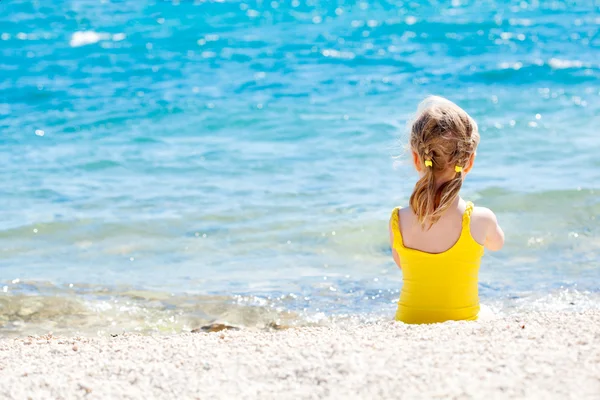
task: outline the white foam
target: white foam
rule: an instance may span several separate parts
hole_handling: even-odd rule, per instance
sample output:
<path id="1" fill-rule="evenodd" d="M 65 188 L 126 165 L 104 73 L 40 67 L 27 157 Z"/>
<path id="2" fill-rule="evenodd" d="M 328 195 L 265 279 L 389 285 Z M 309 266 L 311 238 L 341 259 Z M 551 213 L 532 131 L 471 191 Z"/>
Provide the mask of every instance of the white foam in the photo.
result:
<path id="1" fill-rule="evenodd" d="M 87 45 L 94 44 L 102 40 L 106 40 L 111 38 L 111 35 L 104 33 L 98 33 L 94 31 L 80 31 L 73 33 L 70 42 L 70 47 L 78 47 Z"/>
<path id="2" fill-rule="evenodd" d="M 121 41 L 125 39 L 126 37 L 127 36 L 123 33 L 120 33 L 112 35 L 112 40 L 115 41 Z"/>
<path id="3" fill-rule="evenodd" d="M 326 57 L 335 58 L 345 59 L 350 60 L 355 58 L 355 54 L 351 52 L 332 50 L 334 49 L 327 49 L 322 51 L 322 55 Z"/>
<path id="4" fill-rule="evenodd" d="M 554 69 L 560 69 L 577 68 L 581 68 L 583 65 L 582 61 L 564 60 L 556 58 L 553 58 L 548 61 L 549 66 Z"/>

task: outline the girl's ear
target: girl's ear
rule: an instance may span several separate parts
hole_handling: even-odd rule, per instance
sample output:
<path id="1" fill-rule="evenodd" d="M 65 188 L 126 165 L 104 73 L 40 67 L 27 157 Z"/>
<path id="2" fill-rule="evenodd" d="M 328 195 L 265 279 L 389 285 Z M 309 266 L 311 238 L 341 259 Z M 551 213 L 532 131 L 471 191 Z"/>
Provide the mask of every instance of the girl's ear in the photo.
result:
<path id="1" fill-rule="evenodd" d="M 418 154 L 415 151 L 411 150 L 413 160 L 413 164 L 417 172 L 421 172 L 422 168 Z"/>
<path id="2" fill-rule="evenodd" d="M 476 156 L 476 152 L 474 152 L 469 158 L 467 165 L 464 170 L 465 173 L 469 173 L 473 167 Z"/>

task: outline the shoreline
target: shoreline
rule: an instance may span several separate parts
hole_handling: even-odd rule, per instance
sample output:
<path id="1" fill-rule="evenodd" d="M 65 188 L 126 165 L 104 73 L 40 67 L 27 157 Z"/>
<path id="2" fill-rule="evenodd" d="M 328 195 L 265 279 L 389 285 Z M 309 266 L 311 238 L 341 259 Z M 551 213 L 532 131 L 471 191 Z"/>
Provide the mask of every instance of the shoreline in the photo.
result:
<path id="1" fill-rule="evenodd" d="M 353 327 L 306 327 L 272 331 L 232 330 L 159 336 L 125 334 L 112 337 L 65 337 L 43 336 L 0 339 L 0 397 L 5 398 L 210 398 L 474 398 L 598 398 L 600 394 L 600 309 L 582 312 L 531 312 L 478 322 L 452 322 L 430 325 L 408 325 L 392 322 L 369 323 Z"/>

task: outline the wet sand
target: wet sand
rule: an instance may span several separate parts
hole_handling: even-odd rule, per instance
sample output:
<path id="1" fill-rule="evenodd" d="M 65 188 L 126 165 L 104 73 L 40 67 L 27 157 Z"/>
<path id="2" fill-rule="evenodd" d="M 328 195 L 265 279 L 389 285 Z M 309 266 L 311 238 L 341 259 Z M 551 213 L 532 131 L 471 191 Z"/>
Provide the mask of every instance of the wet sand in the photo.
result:
<path id="1" fill-rule="evenodd" d="M 0 398 L 26 399 L 69 398 L 223 398 L 297 399 L 304 398 L 461 398 L 600 399 L 600 310 L 582 313 L 530 313 L 477 322 L 454 322 L 424 326 L 412 326 L 391 322 L 386 322 L 349 327 L 317 328 L 296 328 L 271 332 L 247 330 L 158 336 L 123 335 L 97 338 L 71 338 L 47 336 L 0 340 Z"/>

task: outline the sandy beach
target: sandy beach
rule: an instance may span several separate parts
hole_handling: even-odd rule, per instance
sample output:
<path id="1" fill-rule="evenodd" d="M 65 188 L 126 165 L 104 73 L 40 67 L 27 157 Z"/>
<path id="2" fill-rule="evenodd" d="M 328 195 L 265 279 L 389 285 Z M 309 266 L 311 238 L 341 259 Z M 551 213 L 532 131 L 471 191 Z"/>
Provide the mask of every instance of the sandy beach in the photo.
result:
<path id="1" fill-rule="evenodd" d="M 348 327 L 296 328 L 270 332 L 246 330 L 159 336 L 122 335 L 97 338 L 72 338 L 45 336 L 0 340 L 0 397 L 17 399 L 78 398 L 413 398 L 578 398 L 600 398 L 600 311 L 588 311 L 583 313 L 530 313 L 478 322 L 454 322 L 425 326 L 411 326 L 399 323 L 385 322 Z"/>

